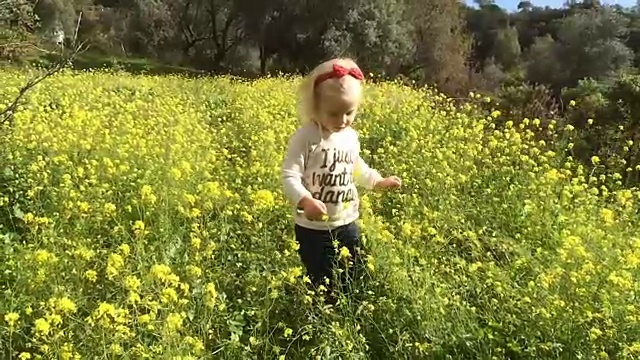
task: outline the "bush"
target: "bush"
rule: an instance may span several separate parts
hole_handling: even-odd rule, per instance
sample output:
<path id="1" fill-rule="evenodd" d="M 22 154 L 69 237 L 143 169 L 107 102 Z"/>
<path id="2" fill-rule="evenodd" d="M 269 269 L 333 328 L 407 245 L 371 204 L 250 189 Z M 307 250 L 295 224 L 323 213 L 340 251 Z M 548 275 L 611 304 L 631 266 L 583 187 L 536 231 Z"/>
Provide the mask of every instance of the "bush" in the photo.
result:
<path id="1" fill-rule="evenodd" d="M 638 103 L 640 99 L 640 77 L 636 75 L 624 75 L 608 83 L 599 82 L 592 80 L 584 80 L 575 88 L 565 90 L 563 94 L 566 102 L 573 104 L 565 114 L 565 121 L 579 129 L 581 134 L 581 146 L 576 149 L 579 157 L 586 161 L 594 154 L 602 158 L 611 170 L 623 173 L 623 181 L 627 184 L 637 184 L 638 178 L 634 168 L 639 163 L 637 144 L 640 139 L 640 107 Z"/>

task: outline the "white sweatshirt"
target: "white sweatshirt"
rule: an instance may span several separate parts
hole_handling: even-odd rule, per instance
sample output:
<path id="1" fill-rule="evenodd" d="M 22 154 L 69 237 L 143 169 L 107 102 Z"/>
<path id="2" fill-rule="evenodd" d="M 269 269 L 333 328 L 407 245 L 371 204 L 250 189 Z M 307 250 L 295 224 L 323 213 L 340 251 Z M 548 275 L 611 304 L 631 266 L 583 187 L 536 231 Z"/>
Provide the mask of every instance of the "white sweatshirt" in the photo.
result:
<path id="1" fill-rule="evenodd" d="M 375 170 L 370 168 L 360 156 L 360 145 L 357 132 L 350 127 L 329 135 L 323 138 L 320 127 L 312 122 L 299 128 L 289 140 L 288 147 L 282 166 L 282 179 L 284 190 L 284 194 L 293 207 L 295 223 L 306 228 L 322 230 L 334 229 L 339 226 L 355 221 L 359 216 L 359 199 L 356 185 L 369 189 L 373 188 L 376 182 L 382 179 L 381 175 Z M 310 195 L 314 198 L 320 200 L 326 205 L 328 219 L 312 221 L 306 218 L 302 209 L 299 205 L 300 200 L 306 195 Z"/>

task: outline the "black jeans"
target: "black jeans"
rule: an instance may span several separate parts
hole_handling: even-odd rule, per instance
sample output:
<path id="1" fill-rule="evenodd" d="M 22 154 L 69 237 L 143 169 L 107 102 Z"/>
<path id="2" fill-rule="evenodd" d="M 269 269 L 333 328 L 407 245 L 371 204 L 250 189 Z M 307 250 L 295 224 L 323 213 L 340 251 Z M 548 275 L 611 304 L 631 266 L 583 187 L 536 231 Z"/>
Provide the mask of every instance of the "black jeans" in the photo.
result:
<path id="1" fill-rule="evenodd" d="M 359 275 L 364 265 L 364 257 L 362 253 L 361 233 L 356 221 L 331 230 L 315 230 L 295 225 L 295 233 L 296 239 L 300 246 L 298 252 L 306 268 L 308 277 L 316 288 L 320 285 L 324 285 L 332 293 L 335 289 L 333 272 L 337 264 L 344 264 L 346 260 L 340 260 L 340 249 L 345 246 L 349 251 L 350 256 L 346 261 L 348 265 L 347 269 L 342 265 L 343 270 L 338 276 L 342 291 L 346 290 L 346 286 Z M 337 247 L 334 247 L 334 241 L 337 241 Z M 324 282 L 327 278 L 329 283 Z"/>

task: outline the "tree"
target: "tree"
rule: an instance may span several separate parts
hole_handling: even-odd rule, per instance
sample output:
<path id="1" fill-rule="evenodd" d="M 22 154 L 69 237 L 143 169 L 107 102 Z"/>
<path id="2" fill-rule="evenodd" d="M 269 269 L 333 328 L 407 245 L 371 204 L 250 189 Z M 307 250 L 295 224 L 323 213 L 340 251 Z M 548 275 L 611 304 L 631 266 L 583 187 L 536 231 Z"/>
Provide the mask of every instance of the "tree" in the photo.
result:
<path id="1" fill-rule="evenodd" d="M 510 22 L 509 15 L 501 8 L 493 3 L 481 5 L 480 9 L 467 9 L 466 14 L 466 26 L 468 31 L 472 34 L 473 40 L 473 55 L 474 65 L 479 68 L 484 67 L 485 60 L 494 55 L 493 50 L 497 33 L 502 29 L 508 26 Z"/>
<path id="2" fill-rule="evenodd" d="M 479 7 L 483 7 L 493 5 L 495 5 L 495 1 L 493 0 L 474 0 L 474 3 L 478 5 Z"/>
<path id="3" fill-rule="evenodd" d="M 634 60 L 634 66 L 638 67 L 640 64 L 640 16 L 635 12 L 631 12 L 626 14 L 630 22 L 628 27 L 629 31 L 627 38 L 624 44 L 631 49 L 635 55 Z"/>
<path id="4" fill-rule="evenodd" d="M 346 55 L 355 57 L 369 70 L 388 74 L 392 76 L 396 75 L 401 65 L 411 60 L 413 53 L 413 44 L 414 24 L 408 21 L 410 10 L 404 0 L 352 0 L 345 3 L 346 11 L 338 13 L 342 16 L 332 21 L 322 39 L 322 45 L 329 57 Z"/>
<path id="5" fill-rule="evenodd" d="M 494 40 L 493 54 L 497 61 L 505 70 L 509 70 L 518 64 L 521 51 L 521 49 L 518 38 L 518 30 L 512 26 L 498 30 L 495 41 Z"/>
<path id="6" fill-rule="evenodd" d="M 558 9 L 533 7 L 528 11 L 521 11 L 510 16 L 509 23 L 518 29 L 519 39 L 520 46 L 524 49 L 528 49 L 534 42 L 536 38 L 550 35 L 555 38 L 562 19 L 569 15 L 569 9 Z"/>
<path id="7" fill-rule="evenodd" d="M 136 0 L 132 9 L 128 12 L 129 32 L 127 41 L 132 48 L 134 53 L 161 59 L 167 62 L 186 62 L 188 65 L 215 70 L 221 70 L 229 52 L 239 45 L 243 37 L 239 11 L 234 0 L 161 0 L 151 3 L 144 0 Z"/>
<path id="8" fill-rule="evenodd" d="M 471 40 L 466 30 L 462 5 L 456 0 L 412 0 L 411 4 L 412 21 L 415 25 L 416 33 L 414 40 L 415 44 L 415 63 L 422 72 L 424 83 L 436 85 L 441 91 L 450 94 L 458 94 L 468 90 L 469 74 L 467 63 L 471 48 Z"/>
<path id="9" fill-rule="evenodd" d="M 528 60 L 526 64 L 527 79 L 536 84 L 551 84 L 564 82 L 565 73 L 562 66 L 561 61 L 558 57 L 558 45 L 549 34 L 544 36 L 536 38 L 533 44 L 528 51 L 526 57 Z"/>
<path id="10" fill-rule="evenodd" d="M 621 39 L 628 34 L 628 20 L 618 12 L 610 8 L 603 7 L 599 9 L 579 10 L 562 21 L 558 34 L 558 39 L 560 44 L 558 58 L 562 60 L 563 70 L 567 75 L 566 83 L 558 84 L 564 86 L 575 86 L 578 80 L 584 78 L 591 78 L 601 80 L 607 77 L 615 76 L 629 67 L 633 58 L 633 53 L 625 45 Z"/>
<path id="11" fill-rule="evenodd" d="M 77 19 L 75 5 L 72 0 L 38 0 L 34 7 L 34 13 L 39 19 L 41 23 L 41 32 L 51 34 L 58 31 L 64 34 L 71 34 L 75 26 L 75 20 Z"/>
<path id="12" fill-rule="evenodd" d="M 303 21 L 302 16 L 309 7 L 309 2 L 305 1 L 279 0 L 265 0 L 258 2 L 251 0 L 236 0 L 242 19 L 243 28 L 246 36 L 245 40 L 258 48 L 260 73 L 264 75 L 267 71 L 267 63 L 277 55 L 289 57 L 295 53 L 300 39 L 307 38 L 318 26 L 318 21 Z"/>
<path id="13" fill-rule="evenodd" d="M 533 8 L 533 4 L 529 1 L 520 1 L 517 6 L 518 10 L 528 12 L 532 10 Z"/>
<path id="14" fill-rule="evenodd" d="M 35 18 L 33 9 L 35 4 L 34 0 L 0 0 L 0 58 L 11 59 L 17 58 L 24 55 L 29 52 L 35 41 L 35 32 L 38 27 L 38 23 Z"/>

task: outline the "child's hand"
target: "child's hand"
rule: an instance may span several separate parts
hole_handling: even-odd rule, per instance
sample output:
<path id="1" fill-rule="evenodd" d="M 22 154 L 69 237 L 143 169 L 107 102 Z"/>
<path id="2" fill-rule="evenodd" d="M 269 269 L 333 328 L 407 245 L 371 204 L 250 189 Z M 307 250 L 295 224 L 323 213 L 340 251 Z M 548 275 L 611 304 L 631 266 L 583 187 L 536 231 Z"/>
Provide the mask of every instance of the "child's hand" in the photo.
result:
<path id="1" fill-rule="evenodd" d="M 320 220 L 323 216 L 327 214 L 327 209 L 325 204 L 321 201 L 315 199 L 311 197 L 306 197 L 301 200 L 300 205 L 302 208 L 307 219 L 312 220 Z"/>
<path id="2" fill-rule="evenodd" d="M 401 179 L 396 176 L 390 176 L 379 181 L 375 186 L 376 188 L 389 189 L 395 189 L 400 187 L 401 185 Z"/>

